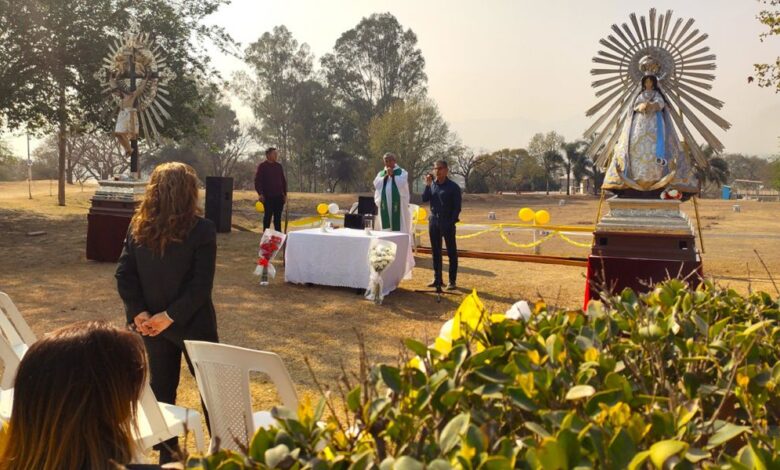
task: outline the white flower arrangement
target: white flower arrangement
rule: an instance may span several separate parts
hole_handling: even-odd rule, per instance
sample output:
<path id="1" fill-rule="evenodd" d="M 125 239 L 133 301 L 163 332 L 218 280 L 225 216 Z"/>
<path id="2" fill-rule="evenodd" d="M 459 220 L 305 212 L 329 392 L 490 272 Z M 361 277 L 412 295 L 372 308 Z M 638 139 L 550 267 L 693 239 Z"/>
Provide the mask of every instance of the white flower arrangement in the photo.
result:
<path id="1" fill-rule="evenodd" d="M 388 266 L 392 263 L 395 258 L 395 254 L 387 245 L 377 245 L 369 252 L 369 262 L 373 270 L 380 273 Z"/>
<path id="2" fill-rule="evenodd" d="M 368 261 L 371 271 L 369 282 L 369 286 L 366 291 L 365 298 L 373 301 L 377 305 L 381 304 L 383 299 L 382 288 L 383 284 L 381 274 L 395 259 L 397 247 L 395 243 L 376 239 L 372 244 L 368 253 Z"/>

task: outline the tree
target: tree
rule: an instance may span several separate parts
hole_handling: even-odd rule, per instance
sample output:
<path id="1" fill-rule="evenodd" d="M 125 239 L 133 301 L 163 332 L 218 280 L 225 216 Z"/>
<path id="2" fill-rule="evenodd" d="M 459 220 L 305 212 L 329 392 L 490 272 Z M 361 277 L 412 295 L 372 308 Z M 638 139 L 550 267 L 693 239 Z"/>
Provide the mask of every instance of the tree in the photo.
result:
<path id="1" fill-rule="evenodd" d="M 546 134 L 538 133 L 534 135 L 529 143 L 528 150 L 529 154 L 537 159 L 544 170 L 545 174 L 545 181 L 546 193 L 549 194 L 550 184 L 550 179 L 554 177 L 563 162 L 563 158 L 560 152 L 565 142 L 564 138 L 554 131 L 551 131 Z"/>
<path id="2" fill-rule="evenodd" d="M 325 163 L 325 178 L 329 192 L 334 193 L 338 185 L 359 178 L 359 170 L 355 160 L 355 156 L 341 150 L 337 150 L 329 155 Z"/>
<path id="3" fill-rule="evenodd" d="M 8 149 L 4 142 L 0 140 L 0 181 L 19 180 L 25 178 L 25 173 L 21 167 L 26 163 L 22 163 L 20 159 L 14 156 Z"/>
<path id="4" fill-rule="evenodd" d="M 447 157 L 456 145 L 456 138 L 449 131 L 448 126 L 439 113 L 437 106 L 431 100 L 422 98 L 393 104 L 385 114 L 372 120 L 369 129 L 370 153 L 376 157 L 372 159 L 371 169 L 378 170 L 381 165 L 380 156 L 389 151 L 398 155 L 398 164 L 408 172 L 411 187 L 423 173 L 430 168 L 435 160 Z"/>
<path id="5" fill-rule="evenodd" d="M 294 111 L 295 121 L 293 128 L 293 143 L 298 162 L 297 172 L 299 183 L 299 188 L 303 191 L 317 191 L 318 180 L 324 182 L 326 178 L 324 174 L 328 156 L 333 153 L 342 142 L 342 135 L 349 137 L 350 120 L 343 111 L 334 106 L 330 93 L 320 82 L 309 80 L 301 84 L 299 92 L 300 98 Z"/>
<path id="6" fill-rule="evenodd" d="M 299 44 L 284 26 L 279 26 L 263 35 L 247 48 L 245 59 L 253 71 L 253 76 L 243 73 L 236 74 L 233 86 L 252 109 L 255 117 L 261 124 L 256 138 L 269 146 L 279 146 L 282 159 L 289 164 L 288 182 L 300 191 L 316 190 L 319 181 L 325 181 L 322 174 L 326 157 L 336 149 L 332 135 L 351 136 L 349 119 L 344 112 L 334 106 L 331 92 L 313 76 L 313 58 L 307 44 Z"/>
<path id="7" fill-rule="evenodd" d="M 295 134 L 298 117 L 296 113 L 300 108 L 303 99 L 302 90 L 307 82 L 311 80 L 313 68 L 313 57 L 307 44 L 299 44 L 288 29 L 284 25 L 274 27 L 272 32 L 266 32 L 256 41 L 246 48 L 244 59 L 252 70 L 253 75 L 241 72 L 234 76 L 233 87 L 249 106 L 260 125 L 257 138 L 262 143 L 279 148 L 282 162 L 291 161 L 301 167 L 301 163 L 297 161 L 302 144 L 295 142 Z"/>
<path id="8" fill-rule="evenodd" d="M 725 161 L 728 166 L 730 175 L 729 181 L 740 179 L 769 182 L 767 178 L 769 173 L 768 168 L 769 163 L 767 159 L 754 156 L 746 156 L 742 154 L 724 154 L 721 158 Z"/>
<path id="9" fill-rule="evenodd" d="M 771 186 L 777 190 L 780 190 L 780 157 L 776 157 L 770 164 L 770 169 L 771 181 L 770 179 Z"/>
<path id="10" fill-rule="evenodd" d="M 11 129 L 22 127 L 35 132 L 56 132 L 58 137 L 58 204 L 65 205 L 66 139 L 71 127 L 91 125 L 108 129 L 114 119 L 112 106 L 95 76 L 108 50 L 108 39 L 127 29 L 130 18 L 136 19 L 145 31 L 155 35 L 165 51 L 168 66 L 176 72 L 176 78 L 168 85 L 171 117 L 162 130 L 167 136 L 178 137 L 195 129 L 203 112 L 195 76 L 213 75 L 202 41 L 209 39 L 224 51 L 233 42 L 219 26 L 206 26 L 201 21 L 227 0 L 189 0 L 185 6 L 177 0 L 160 0 L 152 2 L 129 2 L 125 0 L 5 0 L 0 15 L 0 104 L 0 116 Z"/>
<path id="11" fill-rule="evenodd" d="M 712 187 L 719 188 L 723 185 L 728 183 L 730 175 L 728 162 L 715 154 L 711 147 L 706 144 L 701 145 L 702 152 L 708 163 L 707 168 L 696 167 L 697 176 L 701 185 L 701 193 L 707 193 Z"/>
<path id="12" fill-rule="evenodd" d="M 425 63 L 421 50 L 417 46 L 417 35 L 410 29 L 404 29 L 391 13 L 382 13 L 363 18 L 356 27 L 343 33 L 336 42 L 333 52 L 323 56 L 321 62 L 328 86 L 334 91 L 337 101 L 351 113 L 364 138 L 364 144 L 368 144 L 367 129 L 372 119 L 385 113 L 395 102 L 425 95 L 427 79 L 424 69 Z M 365 153 L 368 148 L 364 147 L 360 150 Z"/>
<path id="13" fill-rule="evenodd" d="M 578 186 L 582 180 L 588 173 L 588 168 L 590 160 L 586 157 L 585 152 L 588 146 L 588 142 L 581 140 L 563 144 L 565 156 L 564 165 L 566 173 L 566 193 L 570 196 L 570 180 L 573 175 Z"/>
<path id="14" fill-rule="evenodd" d="M 199 177 L 202 181 L 205 175 L 209 174 L 211 170 L 211 164 L 197 148 L 198 143 L 195 139 L 189 138 L 178 142 L 171 140 L 166 140 L 162 146 L 154 149 L 145 159 L 140 162 L 142 170 L 150 171 L 160 164 L 173 161 L 185 163 L 193 167 Z"/>
<path id="15" fill-rule="evenodd" d="M 480 155 L 476 154 L 473 149 L 460 145 L 455 150 L 454 157 L 455 161 L 452 170 L 451 170 L 453 174 L 463 176 L 465 188 L 467 192 L 473 192 L 473 189 L 470 185 L 470 177 L 479 165 L 480 163 Z"/>
<path id="16" fill-rule="evenodd" d="M 536 189 L 546 183 L 546 178 L 544 169 L 539 163 L 537 159 L 533 157 L 524 149 L 519 149 L 517 154 L 514 178 L 516 189 L 520 191 L 536 191 Z"/>
<path id="17" fill-rule="evenodd" d="M 53 134 L 46 137 L 42 143 L 33 151 L 32 158 L 33 162 L 32 169 L 32 176 L 34 180 L 39 179 L 45 179 L 52 180 L 57 178 L 58 174 L 59 159 L 58 140 L 56 135 Z"/>
<path id="18" fill-rule="evenodd" d="M 236 117 L 236 113 L 226 104 L 218 104 L 215 109 L 213 115 L 207 118 L 204 123 L 205 131 L 204 135 L 195 139 L 194 145 L 203 155 L 210 164 L 210 170 L 206 175 L 225 177 L 234 175 L 234 168 L 239 161 L 246 157 L 246 152 L 251 141 L 249 130 L 241 127 Z"/>
<path id="19" fill-rule="evenodd" d="M 472 192 L 495 192 L 507 190 L 518 191 L 534 191 L 536 186 L 544 183 L 544 171 L 535 158 L 531 157 L 525 149 L 514 149 L 506 148 L 489 153 L 483 153 L 477 156 L 472 173 L 469 180 L 473 187 Z"/>
<path id="20" fill-rule="evenodd" d="M 66 174 L 70 185 L 75 182 L 82 183 L 90 179 L 101 180 L 109 179 L 127 170 L 129 166 L 129 162 L 119 150 L 113 136 L 101 130 L 94 129 L 88 132 L 74 133 L 68 133 L 65 140 L 66 156 Z M 56 167 L 59 151 L 59 136 L 55 134 L 49 134 L 42 142 L 36 150 L 38 165 L 45 167 L 38 170 L 46 174 L 51 171 L 50 166 Z"/>
<path id="21" fill-rule="evenodd" d="M 776 92 L 780 92 L 780 57 L 779 55 L 774 64 L 768 63 L 754 64 L 755 77 L 748 77 L 748 82 L 756 81 L 759 87 L 774 87 Z M 762 42 L 767 38 L 774 35 L 780 35 L 780 4 L 780 0 L 758 0 L 763 4 L 772 7 L 772 9 L 765 9 L 761 11 L 757 17 L 760 23 L 766 26 L 769 30 L 759 35 Z"/>

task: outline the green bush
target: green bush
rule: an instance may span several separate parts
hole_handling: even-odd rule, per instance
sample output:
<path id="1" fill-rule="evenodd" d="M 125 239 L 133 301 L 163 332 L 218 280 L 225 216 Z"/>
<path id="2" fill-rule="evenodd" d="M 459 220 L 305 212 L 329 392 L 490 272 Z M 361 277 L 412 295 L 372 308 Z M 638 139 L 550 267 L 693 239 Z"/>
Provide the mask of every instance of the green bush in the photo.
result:
<path id="1" fill-rule="evenodd" d="M 252 468 L 365 470 L 369 468 L 409 470 L 461 468 L 469 470 L 600 468 L 698 468 L 767 469 L 780 467 L 780 387 L 778 301 L 761 292 L 746 297 L 706 282 L 694 290 L 674 279 L 641 296 L 627 289 L 620 295 L 591 303 L 587 312 L 550 309 L 540 302 L 528 322 L 487 313 L 475 293 L 468 297 L 432 347 L 407 339 L 410 357 L 397 366 L 379 365 L 362 373 L 357 385 L 344 376 L 342 400 L 323 399 L 315 409 L 304 406 L 298 413 L 276 408 L 279 428 L 258 430 L 244 456 L 223 451 L 204 459 L 191 458 L 187 468 Z"/>

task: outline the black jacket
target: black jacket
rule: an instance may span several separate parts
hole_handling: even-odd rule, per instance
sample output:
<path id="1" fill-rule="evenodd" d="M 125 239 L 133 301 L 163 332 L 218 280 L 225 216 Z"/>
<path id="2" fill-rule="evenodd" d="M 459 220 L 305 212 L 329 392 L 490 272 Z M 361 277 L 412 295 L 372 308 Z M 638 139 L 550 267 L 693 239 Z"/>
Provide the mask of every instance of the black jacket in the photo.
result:
<path id="1" fill-rule="evenodd" d="M 461 210 L 462 198 L 460 186 L 448 178 L 441 184 L 435 181 L 425 187 L 422 197 L 423 202 L 430 202 L 431 214 L 430 223 L 438 226 L 441 228 L 451 228 L 459 221 L 459 217 Z"/>
<path id="2" fill-rule="evenodd" d="M 196 224 L 185 239 L 179 243 L 172 243 L 167 246 L 163 257 L 159 257 L 146 247 L 137 245 L 128 231 L 124 247 L 119 259 L 115 275 L 119 294 L 124 303 L 128 325 L 132 323 L 137 314 L 147 310 L 152 315 L 166 310 L 174 322 L 162 332 L 161 336 L 183 346 L 184 339 L 211 341 L 217 342 L 217 327 L 215 311 L 211 298 L 215 268 L 217 246 L 215 225 L 209 220 L 198 217 Z"/>

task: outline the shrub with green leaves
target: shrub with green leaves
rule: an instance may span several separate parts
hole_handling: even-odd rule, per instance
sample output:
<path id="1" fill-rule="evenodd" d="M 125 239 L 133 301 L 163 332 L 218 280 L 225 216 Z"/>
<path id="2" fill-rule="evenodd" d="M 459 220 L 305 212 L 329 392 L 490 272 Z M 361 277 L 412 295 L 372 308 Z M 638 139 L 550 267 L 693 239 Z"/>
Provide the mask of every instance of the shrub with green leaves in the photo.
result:
<path id="1" fill-rule="evenodd" d="M 780 468 L 780 334 L 778 301 L 764 292 L 743 296 L 705 281 L 695 291 L 676 279 L 658 285 L 652 292 L 640 296 L 629 290 L 590 304 L 587 312 L 553 309 L 540 302 L 528 321 L 509 319 L 500 314 L 489 314 L 474 293 L 467 298 L 432 346 L 408 339 L 409 358 L 398 365 L 379 365 L 358 375 L 357 384 L 344 376 L 342 400 L 323 399 L 316 408 L 304 407 L 296 413 L 277 408 L 278 428 L 259 430 L 243 456 L 222 452 L 203 459 L 191 458 L 187 468 L 252 468 L 365 470 L 369 468 L 407 470 L 462 468 L 468 470 L 603 468 L 702 468 L 761 469 Z"/>

